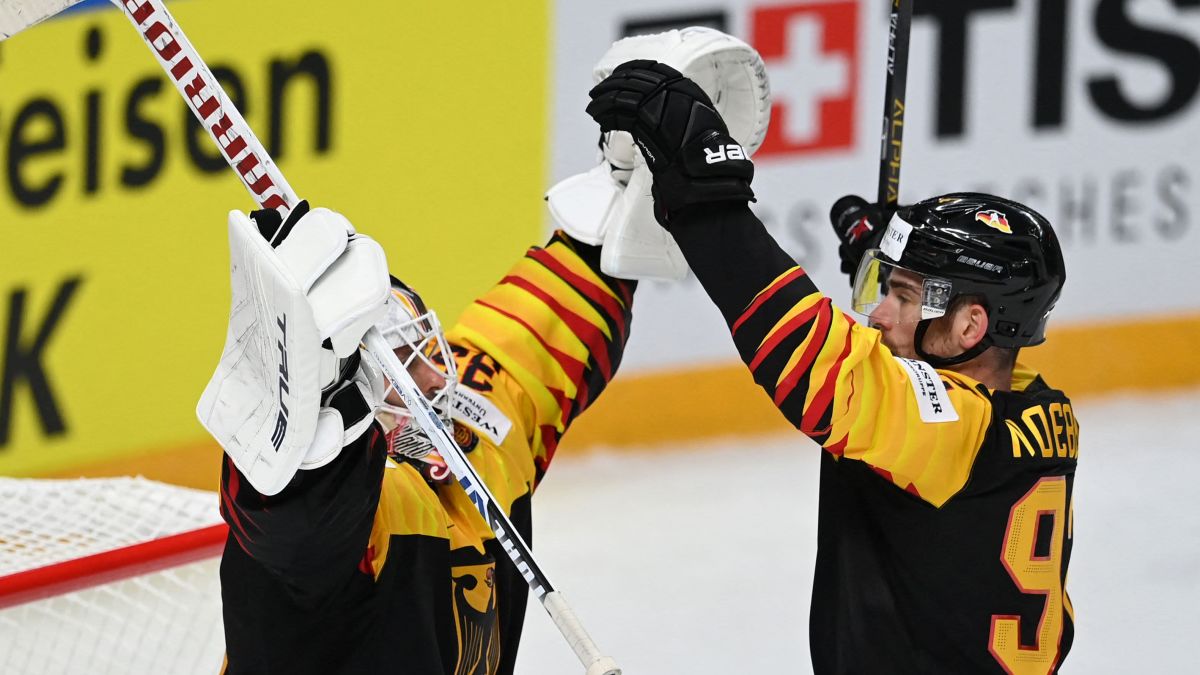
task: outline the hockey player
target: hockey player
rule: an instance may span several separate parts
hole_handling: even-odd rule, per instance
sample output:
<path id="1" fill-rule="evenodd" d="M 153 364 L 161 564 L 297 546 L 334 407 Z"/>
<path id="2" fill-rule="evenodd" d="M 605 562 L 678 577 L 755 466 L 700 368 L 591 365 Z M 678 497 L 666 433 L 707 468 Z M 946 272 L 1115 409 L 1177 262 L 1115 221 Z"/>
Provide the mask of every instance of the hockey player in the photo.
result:
<path id="1" fill-rule="evenodd" d="M 561 227 L 544 247 L 530 249 L 500 283 L 468 307 L 456 325 L 443 335 L 436 316 L 412 289 L 387 274 L 379 248 L 332 211 L 298 208 L 281 227 L 286 235 L 273 251 L 257 233 L 281 230 L 275 211 L 230 215 L 234 297 L 226 353 L 199 406 L 201 420 L 226 450 L 220 504 L 231 531 L 221 565 L 228 673 L 370 673 L 488 675 L 513 672 L 528 589 L 461 488 L 449 478 L 445 464 L 358 342 L 368 325 L 377 325 L 426 396 L 454 427 L 455 439 L 526 540 L 531 542 L 530 499 L 571 422 L 599 396 L 619 366 L 628 335 L 635 282 L 605 272 L 644 279 L 675 274 L 670 251 L 650 215 L 649 175 L 627 138 L 603 141 L 603 159 L 594 171 L 569 179 L 550 191 L 550 208 Z M 760 59 L 749 47 L 718 32 L 699 29 L 616 43 L 614 53 L 648 53 L 731 67 L 709 83 L 732 113 L 743 110 L 748 139 L 762 139 L 768 98 Z"/>
<path id="2" fill-rule="evenodd" d="M 844 251 L 856 268 L 852 305 L 870 317 L 866 326 L 839 311 L 771 237 L 749 208 L 753 167 L 704 92 L 673 69 L 648 60 L 624 64 L 592 90 L 588 111 L 604 130 L 630 131 L 653 173 L 654 210 L 730 328 L 735 345 L 758 383 L 795 427 L 822 446 L 818 546 L 810 622 L 810 644 L 816 673 L 1045 673 L 1057 671 L 1072 643 L 1074 614 L 1064 588 L 1071 548 L 1071 501 L 1079 431 L 1068 399 L 1015 359 L 1019 348 L 1038 344 L 1066 276 L 1060 247 L 1047 220 L 1026 206 L 986 194 L 948 194 L 898 210 L 875 249 L 866 250 L 863 222 L 854 216 L 837 218 Z"/>
<path id="3" fill-rule="evenodd" d="M 329 419 L 338 433 L 318 432 L 294 475 L 273 495 L 254 486 L 228 446 L 222 474 L 221 508 L 231 530 L 221 567 L 228 673 L 512 673 L 528 589 L 465 494 L 397 398 L 369 355 L 354 351 L 313 396 L 320 401 L 318 426 Z M 543 247 L 533 247 L 497 286 L 474 302 L 447 334 L 417 293 L 396 279 L 370 311 L 420 388 L 448 420 L 453 409 L 455 439 L 527 540 L 531 535 L 530 498 L 570 423 L 598 397 L 617 370 L 628 334 L 634 283 L 599 273 L 599 250 L 558 233 Z M 200 407 L 207 426 L 214 426 L 205 410 L 237 404 L 219 370 Z M 290 239 L 338 215 L 318 208 L 306 215 L 298 208 Z M 253 226 L 273 233 L 279 222 L 274 210 L 253 213 Z M 316 283 L 324 286 L 347 265 L 334 264 Z M 265 371 L 280 363 L 279 353 L 267 350 Z M 293 393 L 301 362 L 288 361 Z M 244 231 L 252 227 L 243 215 L 234 213 Z M 299 411 L 291 409 L 288 422 L 301 423 Z M 315 316 L 327 310 L 311 299 Z"/>

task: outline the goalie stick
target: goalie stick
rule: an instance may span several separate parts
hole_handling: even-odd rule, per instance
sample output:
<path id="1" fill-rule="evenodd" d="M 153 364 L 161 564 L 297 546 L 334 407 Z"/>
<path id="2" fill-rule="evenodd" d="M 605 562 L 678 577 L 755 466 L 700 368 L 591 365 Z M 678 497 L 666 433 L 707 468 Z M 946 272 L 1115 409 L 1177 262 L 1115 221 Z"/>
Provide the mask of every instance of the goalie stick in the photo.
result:
<path id="1" fill-rule="evenodd" d="M 191 109 L 260 208 L 276 208 L 284 219 L 300 200 L 166 8 L 161 0 L 111 0 L 130 20 Z M 431 439 L 458 482 L 580 660 L 589 675 L 621 675 L 615 660 L 601 653 L 559 591 L 555 590 L 532 556 L 531 550 L 499 505 L 433 409 L 378 330 L 372 326 L 363 339 L 367 350 L 379 363 L 419 425 Z M 77 3 L 81 0 L 0 0 L 0 41 Z"/>
<path id="2" fill-rule="evenodd" d="M 889 36 L 880 162 L 877 202 L 882 205 L 885 225 L 896 210 L 898 205 L 900 171 L 905 112 L 906 79 L 913 8 L 913 0 L 891 0 L 892 6 L 889 19 Z"/>

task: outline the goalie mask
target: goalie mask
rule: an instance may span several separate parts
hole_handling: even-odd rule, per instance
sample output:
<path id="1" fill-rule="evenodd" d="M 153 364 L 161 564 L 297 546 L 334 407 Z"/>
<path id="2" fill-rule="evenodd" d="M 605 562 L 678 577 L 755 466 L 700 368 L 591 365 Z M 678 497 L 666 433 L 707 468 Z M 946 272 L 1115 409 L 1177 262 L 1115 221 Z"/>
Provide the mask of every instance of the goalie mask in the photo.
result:
<path id="1" fill-rule="evenodd" d="M 1065 282 L 1065 267 L 1059 242 L 1048 220 L 1028 207 L 1006 199 L 979 193 L 953 193 L 900 208 L 889 223 L 879 248 L 866 252 L 854 279 L 853 309 L 867 316 L 887 297 L 891 283 L 908 285 L 908 295 L 921 311 L 912 311 L 907 320 L 917 323 L 914 345 L 918 356 L 938 367 L 965 362 L 992 346 L 1011 349 L 1043 343 L 1045 325 Z M 936 357 L 925 352 L 921 344 L 932 320 L 949 312 L 955 300 L 963 296 L 981 299 L 988 313 L 988 332 L 977 346 L 956 357 Z"/>
<path id="2" fill-rule="evenodd" d="M 436 314 L 427 308 L 418 293 L 399 280 L 392 276 L 392 293 L 387 306 L 387 315 L 376 327 L 394 350 L 406 370 L 423 369 L 426 375 L 433 374 L 440 385 L 425 389 L 424 393 L 445 425 L 450 426 L 450 411 L 454 388 L 457 382 L 456 366 Z M 415 422 L 412 414 L 404 405 L 393 384 L 389 382 L 377 418 L 385 430 L 389 456 L 414 459 L 438 465 L 444 464 L 435 452 L 433 443 Z M 420 387 L 421 378 L 414 377 Z"/>

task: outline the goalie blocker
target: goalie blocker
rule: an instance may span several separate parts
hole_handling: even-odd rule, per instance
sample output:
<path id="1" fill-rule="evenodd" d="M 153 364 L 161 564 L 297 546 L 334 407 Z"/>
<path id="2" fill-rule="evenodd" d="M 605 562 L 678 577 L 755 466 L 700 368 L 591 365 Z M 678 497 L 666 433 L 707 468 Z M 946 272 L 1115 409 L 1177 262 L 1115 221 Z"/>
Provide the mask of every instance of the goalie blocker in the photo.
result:
<path id="1" fill-rule="evenodd" d="M 231 307 L 227 336 L 221 359 L 198 404 L 196 414 L 257 492 L 274 496 L 286 486 L 297 470 L 322 467 L 369 427 L 383 392 L 382 377 L 370 361 L 359 358 L 358 347 L 367 329 L 383 318 L 390 289 L 386 258 L 378 242 L 360 233 L 340 214 L 321 208 L 310 210 L 303 201 L 281 226 L 275 210 L 255 211 L 254 220 L 238 210 L 229 212 Z M 274 249 L 260 232 L 279 233 Z"/>

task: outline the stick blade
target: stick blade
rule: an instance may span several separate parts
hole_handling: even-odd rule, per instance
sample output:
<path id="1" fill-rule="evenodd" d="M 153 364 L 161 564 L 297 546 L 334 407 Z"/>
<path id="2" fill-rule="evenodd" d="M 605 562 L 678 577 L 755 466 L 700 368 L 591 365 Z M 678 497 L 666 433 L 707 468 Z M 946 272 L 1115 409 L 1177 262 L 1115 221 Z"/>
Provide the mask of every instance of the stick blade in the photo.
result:
<path id="1" fill-rule="evenodd" d="M 21 31 L 61 12 L 77 4 L 83 0 L 0 0 L 0 41 L 4 41 Z"/>

